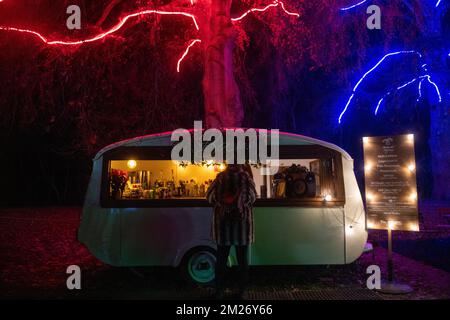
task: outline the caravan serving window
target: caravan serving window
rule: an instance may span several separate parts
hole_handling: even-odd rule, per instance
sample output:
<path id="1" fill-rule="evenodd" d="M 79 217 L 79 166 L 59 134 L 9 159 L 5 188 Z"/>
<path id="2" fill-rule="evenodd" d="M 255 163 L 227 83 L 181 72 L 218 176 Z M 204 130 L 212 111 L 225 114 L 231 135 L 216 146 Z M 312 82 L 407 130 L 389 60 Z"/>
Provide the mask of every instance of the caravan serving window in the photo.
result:
<path id="1" fill-rule="evenodd" d="M 259 198 L 278 199 L 303 200 L 324 199 L 331 200 L 336 197 L 336 188 L 334 176 L 333 159 L 324 159 L 316 158 L 314 159 L 281 159 L 279 162 L 278 171 L 271 175 L 262 175 L 262 168 L 252 168 L 253 175 L 258 195 Z"/>
<path id="2" fill-rule="evenodd" d="M 222 164 L 215 164 L 211 162 L 206 162 L 199 164 L 182 163 L 177 161 L 167 160 L 140 160 L 131 159 L 127 160 L 111 160 L 109 164 L 109 184 L 108 188 L 109 198 L 116 200 L 185 199 L 200 199 L 205 198 L 206 191 L 218 173 L 226 167 Z"/>
<path id="3" fill-rule="evenodd" d="M 104 154 L 101 199 L 102 207 L 130 207 L 163 206 L 167 207 L 186 206 L 209 206 L 205 199 L 205 193 L 217 174 L 225 169 L 225 165 L 208 161 L 199 164 L 181 163 L 170 159 L 171 147 L 120 147 Z M 300 145 L 298 146 L 280 146 L 280 154 L 279 169 L 277 173 L 272 175 L 262 175 L 261 166 L 255 165 L 251 168 L 257 191 L 258 198 L 255 206 L 323 206 L 344 205 L 344 193 L 341 156 L 339 152 L 315 145 Z"/>

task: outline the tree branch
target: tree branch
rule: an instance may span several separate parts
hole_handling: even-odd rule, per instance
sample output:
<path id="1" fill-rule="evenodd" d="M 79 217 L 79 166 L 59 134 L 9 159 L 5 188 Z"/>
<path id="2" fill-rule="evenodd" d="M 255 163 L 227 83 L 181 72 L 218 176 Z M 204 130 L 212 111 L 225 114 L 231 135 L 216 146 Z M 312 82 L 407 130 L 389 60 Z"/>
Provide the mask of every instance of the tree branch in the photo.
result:
<path id="1" fill-rule="evenodd" d="M 155 8 L 156 9 L 164 11 L 165 10 L 170 11 L 168 10 L 175 11 L 180 11 L 188 13 L 193 13 L 193 11 L 189 0 L 174 0 L 165 5 Z"/>
<path id="2" fill-rule="evenodd" d="M 167 4 L 159 7 L 156 6 L 152 9 L 164 11 L 180 11 L 188 13 L 192 13 L 190 6 L 190 0 L 174 0 Z M 113 9 L 125 0 L 112 0 L 105 9 L 99 19 L 94 25 L 100 28 L 110 14 Z M 141 8 L 144 9 L 149 9 L 147 5 Z"/>
<path id="3" fill-rule="evenodd" d="M 95 25 L 95 26 L 100 27 L 104 22 L 111 12 L 116 6 L 117 5 L 123 1 L 124 0 L 112 0 L 108 5 L 103 12 L 101 16 Z"/>

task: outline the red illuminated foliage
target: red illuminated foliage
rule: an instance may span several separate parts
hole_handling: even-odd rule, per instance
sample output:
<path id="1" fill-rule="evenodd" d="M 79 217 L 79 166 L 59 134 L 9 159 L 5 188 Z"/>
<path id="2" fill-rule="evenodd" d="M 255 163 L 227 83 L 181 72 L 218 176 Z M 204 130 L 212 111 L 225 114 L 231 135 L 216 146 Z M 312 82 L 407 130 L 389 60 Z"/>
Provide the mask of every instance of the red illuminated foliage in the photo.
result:
<path id="1" fill-rule="evenodd" d="M 120 138 L 184 126 L 190 127 L 194 119 L 204 118 L 209 126 L 251 126 L 260 125 L 295 129 L 294 107 L 301 102 L 302 96 L 289 94 L 292 86 L 303 87 L 303 75 L 319 71 L 333 75 L 343 86 L 365 58 L 369 39 L 365 24 L 365 11 L 345 16 L 337 9 L 350 1 L 338 0 L 323 1 L 287 0 L 280 2 L 258 0 L 224 1 L 213 0 L 137 1 L 112 0 L 88 1 L 63 1 L 35 0 L 31 9 L 24 0 L 3 1 L 0 8 L 0 25 L 38 32 L 43 38 L 36 34 L 20 35 L 15 32 L 0 32 L 0 58 L 3 77 L 10 81 L 2 81 L 3 91 L 9 93 L 0 95 L 5 114 L 1 121 L 7 127 L 23 126 L 29 128 L 35 126 L 46 131 L 69 132 L 77 137 L 73 150 L 84 150 L 91 154 L 101 146 Z M 412 41 L 419 32 L 417 24 L 404 28 L 394 19 L 402 8 L 395 2 L 382 12 L 386 27 L 385 46 L 400 39 L 404 42 Z M 69 30 L 65 28 L 66 6 L 77 3 L 82 9 L 82 30 Z M 96 39 L 95 43 L 64 45 L 81 40 Z M 181 17 L 163 15 L 156 12 L 184 13 Z M 419 4 L 412 8 L 420 21 Z M 199 28 L 195 27 L 193 16 Z M 148 14 L 135 14 L 144 11 Z"/>
<path id="2" fill-rule="evenodd" d="M 133 12 L 120 16 L 118 22 L 105 30 L 99 31 L 91 35 L 74 39 L 53 39 L 34 29 L 7 25 L 0 26 L 1 31 L 27 34 L 35 37 L 46 45 L 55 46 L 79 46 L 99 41 L 114 35 L 130 20 L 134 18 L 141 18 L 148 15 L 164 15 L 189 17 L 194 24 L 198 34 L 196 40 L 191 40 L 177 64 L 177 71 L 180 71 L 180 64 L 187 54 L 192 45 L 202 42 L 204 46 L 204 65 L 203 92 L 205 107 L 205 119 L 208 126 L 222 127 L 227 126 L 241 126 L 243 119 L 243 109 L 239 91 L 234 76 L 232 60 L 234 44 L 236 37 L 236 31 L 232 23 L 239 23 L 246 17 L 255 13 L 263 13 L 271 9 L 278 8 L 283 14 L 298 18 L 300 14 L 288 10 L 283 2 L 276 0 L 268 5 L 251 7 L 236 17 L 231 17 L 231 0 L 223 1 L 215 0 L 209 1 L 201 0 L 187 2 L 185 1 L 172 1 L 165 5 L 158 6 L 154 9 L 150 9 L 149 6 L 141 6 Z M 114 0 L 109 3 L 96 25 L 101 26 L 115 7 L 122 5 L 122 1 Z M 203 25 L 202 29 L 199 28 L 199 21 Z"/>

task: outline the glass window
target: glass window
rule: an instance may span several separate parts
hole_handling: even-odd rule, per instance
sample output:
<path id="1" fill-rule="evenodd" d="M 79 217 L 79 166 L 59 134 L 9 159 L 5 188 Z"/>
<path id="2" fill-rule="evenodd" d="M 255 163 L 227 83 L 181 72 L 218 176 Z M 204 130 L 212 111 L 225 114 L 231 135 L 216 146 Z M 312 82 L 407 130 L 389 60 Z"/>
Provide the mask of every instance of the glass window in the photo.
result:
<path id="1" fill-rule="evenodd" d="M 126 207 L 126 201 L 134 200 L 133 206 L 161 205 L 168 206 L 172 205 L 181 206 L 205 206 L 209 205 L 204 199 L 209 186 L 219 173 L 225 169 L 226 165 L 209 161 L 205 161 L 200 164 L 185 163 L 168 159 L 171 150 L 160 152 L 155 149 L 147 148 L 140 150 L 124 150 L 122 154 L 118 153 L 114 154 L 114 158 L 105 159 L 105 170 L 107 174 L 103 181 L 105 188 L 102 194 L 102 201 L 120 201 L 118 202 L 101 202 L 106 206 L 122 206 L 121 200 Z M 313 146 L 306 146 L 296 147 L 289 146 L 281 148 L 278 173 L 270 175 L 263 175 L 261 164 L 257 165 L 250 165 L 259 201 L 255 205 L 267 205 L 267 201 L 273 205 L 279 206 L 293 205 L 297 202 L 314 205 L 323 204 L 323 200 L 327 200 L 332 205 L 344 201 L 342 169 L 338 154 Z M 181 201 L 154 201 L 160 199 L 172 199 Z M 152 200 L 152 202 L 143 202 L 139 204 L 141 200 Z M 141 158 L 149 156 L 150 160 Z"/>
<path id="2" fill-rule="evenodd" d="M 281 159 L 278 172 L 273 175 L 262 175 L 260 168 L 252 167 L 253 176 L 259 198 L 282 199 L 294 199 L 301 200 L 322 199 L 332 200 L 336 195 L 333 163 L 332 159 Z"/>
<path id="3" fill-rule="evenodd" d="M 218 173 L 224 169 L 224 165 L 212 163 L 208 161 L 201 164 L 195 164 L 185 163 L 169 160 L 111 160 L 109 163 L 109 199 L 120 200 L 173 199 L 195 199 L 204 198 L 207 189 Z"/>

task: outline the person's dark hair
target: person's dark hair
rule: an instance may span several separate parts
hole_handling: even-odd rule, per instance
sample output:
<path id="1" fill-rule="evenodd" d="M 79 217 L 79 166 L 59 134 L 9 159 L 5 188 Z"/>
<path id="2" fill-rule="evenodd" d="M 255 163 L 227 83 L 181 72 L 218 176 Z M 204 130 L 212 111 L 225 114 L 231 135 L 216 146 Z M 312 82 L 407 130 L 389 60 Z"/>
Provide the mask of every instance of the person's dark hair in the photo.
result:
<path id="1" fill-rule="evenodd" d="M 243 166 L 243 170 L 248 173 L 251 178 L 253 179 L 253 175 L 252 170 L 250 164 L 246 164 L 244 165 Z"/>
<path id="2" fill-rule="evenodd" d="M 225 172 L 236 171 L 234 172 L 241 170 L 241 169 L 249 174 L 249 175 L 253 180 L 253 175 L 250 164 L 228 164 L 225 170 Z"/>

